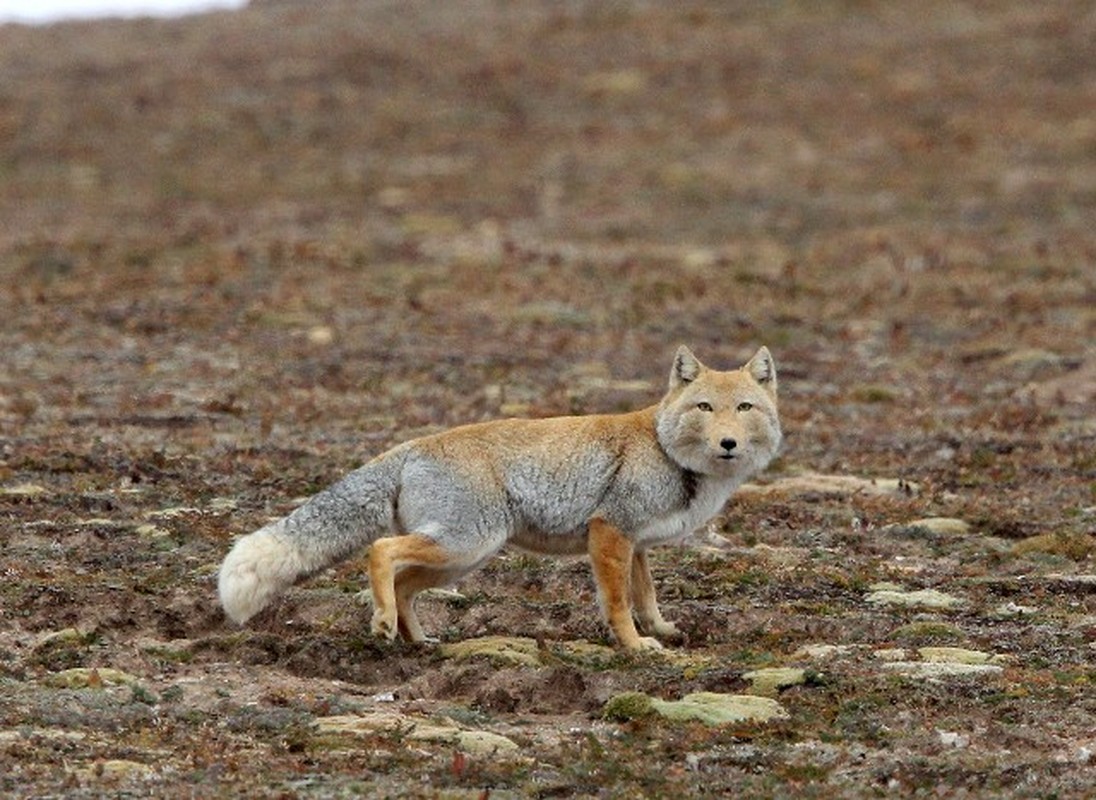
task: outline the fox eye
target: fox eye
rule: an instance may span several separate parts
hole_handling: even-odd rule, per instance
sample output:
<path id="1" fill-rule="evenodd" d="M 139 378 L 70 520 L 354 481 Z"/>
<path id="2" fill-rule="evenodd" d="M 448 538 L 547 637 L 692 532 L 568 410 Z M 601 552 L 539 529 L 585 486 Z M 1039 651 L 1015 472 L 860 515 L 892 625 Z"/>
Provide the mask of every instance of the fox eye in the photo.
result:
<path id="1" fill-rule="evenodd" d="M 697 409 L 705 412 L 709 412 L 713 411 L 713 407 L 710 403 L 706 402 L 700 402 L 696 405 Z"/>
<path id="2" fill-rule="evenodd" d="M 753 404 L 749 402 L 740 402 L 737 407 L 737 411 L 741 412 L 745 412 L 749 411 L 753 409 Z"/>

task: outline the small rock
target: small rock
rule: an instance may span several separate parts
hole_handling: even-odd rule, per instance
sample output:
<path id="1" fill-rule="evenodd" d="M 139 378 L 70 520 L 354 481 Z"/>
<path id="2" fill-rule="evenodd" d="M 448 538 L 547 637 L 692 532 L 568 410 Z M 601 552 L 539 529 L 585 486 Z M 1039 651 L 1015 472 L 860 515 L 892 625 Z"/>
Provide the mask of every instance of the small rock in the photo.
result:
<path id="1" fill-rule="evenodd" d="M 536 666 L 541 665 L 540 653 L 536 641 L 526 637 L 490 636 L 443 644 L 438 649 L 439 655 L 459 661 L 482 656 L 488 658 L 496 663 L 511 665 Z"/>
<path id="2" fill-rule="evenodd" d="M 168 537 L 171 535 L 169 531 L 156 525 L 149 523 L 145 523 L 136 526 L 134 532 L 139 536 L 143 538 L 154 539 L 160 539 Z"/>
<path id="3" fill-rule="evenodd" d="M 210 511 L 220 513 L 230 512 L 238 509 L 238 501 L 232 498 L 217 497 L 211 500 L 208 507 Z"/>
<path id="4" fill-rule="evenodd" d="M 0 487 L 0 496 L 13 499 L 30 500 L 36 499 L 48 493 L 46 488 L 36 484 L 30 483 L 25 483 L 7 487 Z"/>
<path id="5" fill-rule="evenodd" d="M 699 721 L 708 725 L 718 725 L 737 722 L 752 721 L 762 722 L 788 717 L 787 713 L 779 703 L 769 698 L 747 695 L 734 695 L 706 692 L 690 694 L 677 701 L 667 701 L 652 697 L 640 692 L 626 692 L 613 697 L 604 705 L 603 716 L 611 721 L 626 721 L 656 714 L 672 721 Z"/>
<path id="6" fill-rule="evenodd" d="M 1008 661 L 1006 657 L 986 652 L 956 647 L 933 647 L 928 646 L 917 649 L 923 661 L 938 663 L 969 664 L 998 664 Z"/>
<path id="7" fill-rule="evenodd" d="M 319 347 L 323 347 L 332 344 L 335 338 L 334 330 L 328 326 L 318 325 L 309 329 L 307 333 L 307 339 L 310 344 Z"/>
<path id="8" fill-rule="evenodd" d="M 518 745 L 506 737 L 492 732 L 479 730 L 465 730 L 452 725 L 443 725 L 393 712 L 386 711 L 363 715 L 341 715 L 318 718 L 315 722 L 317 732 L 323 734 L 369 735 L 381 731 L 403 731 L 409 740 L 454 744 L 465 752 L 475 755 L 494 755 L 519 752 Z"/>
<path id="9" fill-rule="evenodd" d="M 468 598 L 460 592 L 453 589 L 438 587 L 430 587 L 421 592 L 419 596 L 423 598 L 427 598 L 451 603 L 462 604 L 467 602 Z"/>
<path id="10" fill-rule="evenodd" d="M 876 605 L 883 605 L 926 608 L 944 610 L 959 608 L 965 605 L 965 600 L 933 589 L 925 589 L 916 591 L 902 591 L 886 590 L 874 591 L 865 598 L 867 602 Z"/>
<path id="11" fill-rule="evenodd" d="M 958 749 L 963 749 L 969 745 L 969 738 L 959 733 L 939 730 L 937 732 L 940 743 L 946 747 Z"/>
<path id="12" fill-rule="evenodd" d="M 664 701 L 657 698 L 651 698 L 652 709 L 658 714 L 668 719 L 678 721 L 687 721 L 696 720 L 708 725 L 716 725 L 747 721 L 762 722 L 789 717 L 783 706 L 769 698 L 747 695 L 735 695 L 707 692 L 700 692 L 687 695 L 678 701 Z"/>
<path id="13" fill-rule="evenodd" d="M 186 507 L 180 506 L 150 511 L 145 513 L 144 517 L 151 520 L 156 519 L 172 519 L 185 516 L 203 514 L 202 509 L 191 507 Z"/>
<path id="14" fill-rule="evenodd" d="M 930 619 L 928 620 L 917 620 L 900 626 L 890 633 L 890 637 L 904 644 L 923 644 L 927 645 L 942 641 L 963 639 L 965 635 L 963 630 L 957 625 Z"/>
<path id="15" fill-rule="evenodd" d="M 142 763 L 119 759 L 113 759 L 97 763 L 93 766 L 77 771 L 84 780 L 91 780 L 104 778 L 115 781 L 138 779 L 146 779 L 155 777 L 156 773 L 152 767 Z"/>
<path id="16" fill-rule="evenodd" d="M 1026 616 L 1037 613 L 1039 609 L 1037 607 L 1020 605 L 1010 601 L 996 607 L 993 611 L 993 616 L 1001 618 L 1005 618 L 1021 616 Z"/>
<path id="17" fill-rule="evenodd" d="M 317 732 L 323 734 L 348 734 L 359 735 L 370 734 L 380 731 L 399 728 L 402 717 L 398 713 L 392 712 L 380 712 L 375 714 L 361 715 L 338 715 L 316 718 L 314 724 Z"/>
<path id="18" fill-rule="evenodd" d="M 459 749 L 471 755 L 489 756 L 520 752 L 519 746 L 507 737 L 489 731 L 477 730 L 462 730 L 457 732 L 455 741 Z"/>
<path id="19" fill-rule="evenodd" d="M 884 661 L 893 662 L 898 662 L 906 659 L 906 653 L 905 649 L 899 648 L 882 648 L 873 651 L 872 655 L 876 658 Z"/>
<path id="20" fill-rule="evenodd" d="M 744 673 L 743 678 L 751 683 L 751 687 L 754 692 L 761 695 L 775 695 L 782 689 L 797 685 L 803 685 L 806 681 L 806 670 L 799 668 L 764 668 Z"/>
<path id="21" fill-rule="evenodd" d="M 42 679 L 44 684 L 57 688 L 79 689 L 84 688 L 99 688 L 105 685 L 135 685 L 139 682 L 136 677 L 120 670 L 105 667 L 97 668 L 85 668 L 81 667 L 66 670 L 52 674 Z"/>
<path id="22" fill-rule="evenodd" d="M 850 645 L 815 644 L 813 645 L 806 645 L 798 649 L 793 655 L 793 657 L 816 659 L 825 659 L 838 656 L 845 655 L 854 650 L 856 646 Z"/>
<path id="23" fill-rule="evenodd" d="M 553 650 L 559 655 L 566 660 L 579 663 L 596 669 L 606 667 L 617 655 L 617 651 L 608 646 L 591 643 L 584 640 L 553 643 Z"/>
<path id="24" fill-rule="evenodd" d="M 894 592 L 901 592 L 906 591 L 904 586 L 902 584 L 886 581 L 871 584 L 868 588 L 873 592 L 883 592 L 887 591 Z"/>
<path id="25" fill-rule="evenodd" d="M 884 530 L 895 531 L 925 532 L 941 536 L 959 536 L 969 534 L 972 527 L 962 519 L 946 517 L 930 517 L 928 518 L 916 519 L 906 523 L 885 526 Z"/>
<path id="26" fill-rule="evenodd" d="M 1054 573 L 1043 576 L 1041 580 L 1048 586 L 1064 591 L 1073 591 L 1079 594 L 1096 592 L 1096 574 L 1064 574 Z"/>
<path id="27" fill-rule="evenodd" d="M 759 484 L 748 483 L 740 487 L 736 496 L 749 497 L 820 495 L 836 497 L 863 496 L 916 496 L 920 490 L 919 485 L 902 479 L 882 478 L 864 478 L 842 475 L 828 475 L 807 472 L 802 474 L 779 478 L 769 483 Z"/>
<path id="28" fill-rule="evenodd" d="M 885 664 L 884 668 L 912 678 L 934 679 L 952 677 L 997 675 L 1003 672 L 1003 668 L 997 665 L 987 664 L 972 664 L 941 662 L 924 662 L 898 661 Z"/>

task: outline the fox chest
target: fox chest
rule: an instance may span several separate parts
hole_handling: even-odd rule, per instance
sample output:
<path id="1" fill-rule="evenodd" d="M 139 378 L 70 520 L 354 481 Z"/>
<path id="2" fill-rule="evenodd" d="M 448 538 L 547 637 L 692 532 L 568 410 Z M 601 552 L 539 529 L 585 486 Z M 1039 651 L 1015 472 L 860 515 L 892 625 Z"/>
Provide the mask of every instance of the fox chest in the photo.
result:
<path id="1" fill-rule="evenodd" d="M 690 534 L 720 512 L 734 489 L 733 484 L 709 480 L 700 482 L 695 495 L 687 505 L 653 517 L 638 528 L 631 538 L 637 547 L 645 547 L 681 539 Z"/>

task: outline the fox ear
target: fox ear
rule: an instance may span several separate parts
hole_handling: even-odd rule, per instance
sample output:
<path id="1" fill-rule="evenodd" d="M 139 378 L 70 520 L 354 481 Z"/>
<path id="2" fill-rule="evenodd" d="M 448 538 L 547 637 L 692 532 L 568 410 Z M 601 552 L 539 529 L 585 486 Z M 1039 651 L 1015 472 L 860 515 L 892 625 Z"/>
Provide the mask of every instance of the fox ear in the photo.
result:
<path id="1" fill-rule="evenodd" d="M 670 377 L 670 388 L 673 389 L 693 381 L 698 377 L 703 367 L 701 363 L 691 351 L 683 344 L 678 350 L 675 356 Z"/>
<path id="2" fill-rule="evenodd" d="M 777 387 L 777 378 L 775 364 L 767 347 L 762 346 L 746 365 L 744 369 L 760 384 L 775 394 Z"/>

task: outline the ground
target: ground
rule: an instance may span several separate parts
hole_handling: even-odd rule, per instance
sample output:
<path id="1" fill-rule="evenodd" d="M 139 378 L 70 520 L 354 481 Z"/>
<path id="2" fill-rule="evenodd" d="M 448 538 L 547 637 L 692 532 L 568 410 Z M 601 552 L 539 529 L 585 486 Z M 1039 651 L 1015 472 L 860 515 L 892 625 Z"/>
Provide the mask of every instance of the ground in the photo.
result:
<path id="1" fill-rule="evenodd" d="M 1096 21 L 1089 3 L 426 3 L 286 2 L 182 20 L 0 27 L 0 790 L 8 796 L 441 796 L 1090 797 L 1096 749 L 1096 348 Z M 477 575 L 421 602 L 424 624 L 442 645 L 382 644 L 368 635 L 368 582 L 359 557 L 304 582 L 244 629 L 226 623 L 215 601 L 215 570 L 231 543 L 391 444 L 451 425 L 490 418 L 626 410 L 657 400 L 680 342 L 714 366 L 734 367 L 765 343 L 777 359 L 786 442 L 778 462 L 683 546 L 658 550 L 652 562 L 664 611 L 686 634 L 683 645 L 643 656 L 612 651 L 586 564 L 505 553 Z M 656 714 L 697 693 L 768 696 L 780 713 L 769 721 L 708 722 Z"/>

